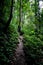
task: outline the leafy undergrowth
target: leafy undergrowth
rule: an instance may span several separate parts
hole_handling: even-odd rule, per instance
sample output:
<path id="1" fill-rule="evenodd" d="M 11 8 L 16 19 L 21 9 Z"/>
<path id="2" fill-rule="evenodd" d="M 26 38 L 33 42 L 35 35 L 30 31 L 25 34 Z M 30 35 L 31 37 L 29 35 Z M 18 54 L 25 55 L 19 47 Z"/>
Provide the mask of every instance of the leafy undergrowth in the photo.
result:
<path id="1" fill-rule="evenodd" d="M 15 26 L 10 25 L 6 34 L 2 32 L 0 34 L 0 65 L 11 65 L 11 62 L 14 62 L 13 56 L 14 56 L 15 49 L 18 42 L 18 34 L 14 27 Z"/>
<path id="2" fill-rule="evenodd" d="M 32 36 L 25 34 L 24 35 L 24 42 L 23 40 L 24 44 L 24 53 L 25 51 L 27 65 L 43 65 L 43 41 L 41 40 L 42 38 L 42 36 L 38 38 L 34 35 L 30 35 Z M 39 36 L 40 36 L 40 35 L 39 34 Z"/>

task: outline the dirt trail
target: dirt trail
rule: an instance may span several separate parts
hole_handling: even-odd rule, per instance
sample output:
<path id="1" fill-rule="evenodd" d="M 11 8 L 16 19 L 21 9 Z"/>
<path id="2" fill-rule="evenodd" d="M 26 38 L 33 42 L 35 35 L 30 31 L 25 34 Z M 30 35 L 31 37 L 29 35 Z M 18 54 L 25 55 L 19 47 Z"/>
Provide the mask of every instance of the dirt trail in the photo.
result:
<path id="1" fill-rule="evenodd" d="M 19 43 L 16 50 L 15 55 L 15 65 L 26 65 L 25 60 L 25 55 L 23 49 L 23 44 L 22 40 L 23 42 L 23 37 L 21 36 L 19 36 L 19 40 L 18 38 Z"/>

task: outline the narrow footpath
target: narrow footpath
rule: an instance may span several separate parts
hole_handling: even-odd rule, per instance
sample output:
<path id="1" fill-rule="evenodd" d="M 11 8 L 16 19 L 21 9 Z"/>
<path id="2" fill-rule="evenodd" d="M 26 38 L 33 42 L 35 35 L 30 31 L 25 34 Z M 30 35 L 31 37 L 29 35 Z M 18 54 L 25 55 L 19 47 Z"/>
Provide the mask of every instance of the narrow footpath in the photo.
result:
<path id="1" fill-rule="evenodd" d="M 25 56 L 23 48 L 23 36 L 19 36 L 19 40 L 18 38 L 19 43 L 16 49 L 15 54 L 15 65 L 26 65 L 25 58 Z"/>

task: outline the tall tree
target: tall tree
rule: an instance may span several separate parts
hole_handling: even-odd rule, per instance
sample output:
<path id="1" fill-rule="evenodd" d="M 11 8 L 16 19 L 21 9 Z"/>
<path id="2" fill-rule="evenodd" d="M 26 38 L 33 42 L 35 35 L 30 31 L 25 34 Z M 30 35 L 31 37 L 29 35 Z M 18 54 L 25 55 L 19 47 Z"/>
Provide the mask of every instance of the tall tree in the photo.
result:
<path id="1" fill-rule="evenodd" d="M 35 0 L 35 18 L 36 28 L 35 32 L 37 36 L 40 32 L 39 33 L 40 28 L 40 24 L 41 20 L 40 19 L 40 11 L 39 4 L 39 0 Z"/>
<path id="2" fill-rule="evenodd" d="M 11 4 L 10 13 L 9 19 L 6 24 L 4 30 L 5 31 L 7 31 L 7 29 L 11 21 L 12 17 L 13 5 L 13 0 L 11 0 Z"/>
<path id="3" fill-rule="evenodd" d="M 21 28 L 22 18 L 22 0 L 19 0 L 19 6 L 20 4 L 19 11 L 19 23 L 18 28 L 18 32 L 21 32 Z"/>

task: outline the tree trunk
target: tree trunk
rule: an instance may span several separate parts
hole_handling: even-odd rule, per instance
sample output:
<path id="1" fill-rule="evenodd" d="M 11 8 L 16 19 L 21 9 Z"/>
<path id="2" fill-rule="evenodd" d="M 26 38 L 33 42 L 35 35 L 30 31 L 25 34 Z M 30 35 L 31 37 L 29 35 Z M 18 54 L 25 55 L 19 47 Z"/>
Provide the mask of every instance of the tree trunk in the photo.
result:
<path id="1" fill-rule="evenodd" d="M 10 15 L 9 20 L 8 20 L 4 29 L 4 32 L 8 30 L 7 29 L 11 21 L 12 17 L 13 5 L 13 0 L 11 0 L 11 6 Z"/>
<path id="2" fill-rule="evenodd" d="M 19 0 L 20 7 L 19 8 L 19 21 L 18 30 L 19 34 L 21 32 L 21 28 L 22 18 L 22 0 Z"/>
<path id="3" fill-rule="evenodd" d="M 39 5 L 39 0 L 35 0 L 35 23 L 36 27 L 35 32 L 36 36 L 38 37 L 40 26 L 40 16 Z"/>

